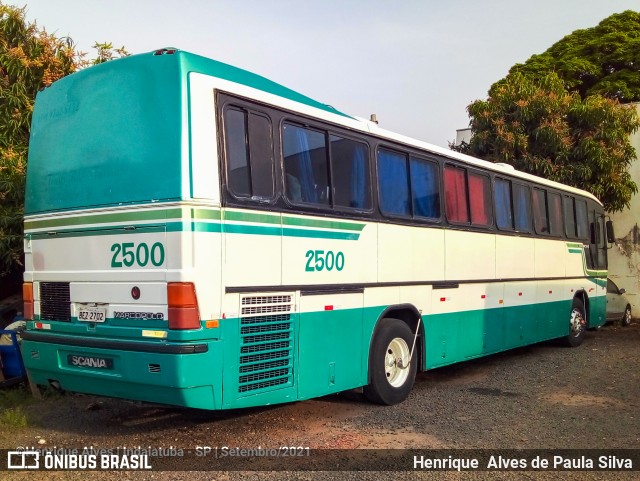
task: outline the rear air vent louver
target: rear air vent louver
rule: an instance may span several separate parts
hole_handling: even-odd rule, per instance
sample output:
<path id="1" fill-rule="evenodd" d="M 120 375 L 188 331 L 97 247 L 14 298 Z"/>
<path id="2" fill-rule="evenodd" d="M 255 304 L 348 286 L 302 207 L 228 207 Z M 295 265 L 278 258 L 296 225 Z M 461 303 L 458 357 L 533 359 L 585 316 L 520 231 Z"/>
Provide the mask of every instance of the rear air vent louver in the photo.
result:
<path id="1" fill-rule="evenodd" d="M 40 282 L 40 319 L 52 321 L 71 321 L 71 316 L 70 288 L 69 283 L 59 282 Z"/>
<path id="2" fill-rule="evenodd" d="M 294 346 L 293 323 L 291 317 L 293 307 L 291 295 L 273 295 L 269 296 L 255 296 L 245 297 L 241 299 L 239 383 L 238 392 L 251 394 L 293 385 L 293 358 Z"/>

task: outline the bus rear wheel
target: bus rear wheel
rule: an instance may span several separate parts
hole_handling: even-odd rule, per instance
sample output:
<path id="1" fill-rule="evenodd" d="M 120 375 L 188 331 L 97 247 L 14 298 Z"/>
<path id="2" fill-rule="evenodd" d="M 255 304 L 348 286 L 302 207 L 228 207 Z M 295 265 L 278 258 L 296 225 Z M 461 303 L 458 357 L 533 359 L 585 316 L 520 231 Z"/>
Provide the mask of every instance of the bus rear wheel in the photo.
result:
<path id="1" fill-rule="evenodd" d="M 407 324 L 398 319 L 386 318 L 381 320 L 375 334 L 371 345 L 369 362 L 370 384 L 364 387 L 364 395 L 371 401 L 379 404 L 392 405 L 404 401 L 408 396 L 413 386 L 417 369 L 417 357 L 415 351 L 413 359 L 411 359 L 411 352 L 414 336 Z"/>
<path id="2" fill-rule="evenodd" d="M 577 347 L 583 342 L 587 327 L 586 317 L 583 302 L 579 299 L 573 299 L 569 322 L 569 334 L 564 339 L 564 344 L 570 347 Z"/>

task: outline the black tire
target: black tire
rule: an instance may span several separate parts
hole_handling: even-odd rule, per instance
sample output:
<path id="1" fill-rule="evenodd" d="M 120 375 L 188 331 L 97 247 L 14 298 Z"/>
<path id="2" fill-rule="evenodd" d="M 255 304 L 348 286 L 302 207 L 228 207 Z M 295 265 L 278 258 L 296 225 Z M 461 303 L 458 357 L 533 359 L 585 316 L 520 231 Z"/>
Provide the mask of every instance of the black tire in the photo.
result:
<path id="1" fill-rule="evenodd" d="M 372 402 L 385 405 L 392 405 L 404 401 L 408 396 L 413 386 L 417 369 L 418 356 L 416 351 L 408 366 L 404 367 L 398 361 L 403 358 L 408 361 L 413 343 L 414 335 L 406 323 L 398 319 L 386 318 L 381 320 L 375 331 L 370 348 L 369 359 L 369 372 L 370 384 L 364 387 L 364 395 Z"/>
<path id="2" fill-rule="evenodd" d="M 573 301 L 569 319 L 569 333 L 563 340 L 565 345 L 569 347 L 577 347 L 583 342 L 587 328 L 587 325 L 585 311 L 583 303 L 580 299 L 576 298 Z"/>
<path id="3" fill-rule="evenodd" d="M 621 320 L 621 325 L 626 327 L 630 325 L 632 320 L 631 306 L 627 305 L 623 316 Z"/>

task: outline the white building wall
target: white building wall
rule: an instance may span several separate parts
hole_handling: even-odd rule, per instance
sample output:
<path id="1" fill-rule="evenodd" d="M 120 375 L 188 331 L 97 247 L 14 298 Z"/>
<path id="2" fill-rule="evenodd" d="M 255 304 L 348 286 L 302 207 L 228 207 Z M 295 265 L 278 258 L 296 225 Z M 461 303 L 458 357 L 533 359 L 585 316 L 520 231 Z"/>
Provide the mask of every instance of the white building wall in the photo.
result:
<path id="1" fill-rule="evenodd" d="M 609 271 L 609 277 L 621 288 L 626 288 L 628 299 L 632 304 L 632 310 L 634 317 L 640 317 L 640 192 L 633 196 L 630 202 L 630 208 L 618 213 L 610 214 L 614 227 L 616 242 L 615 246 L 608 251 Z M 629 171 L 633 180 L 640 186 L 640 147 L 640 131 L 636 131 L 631 138 L 631 142 L 636 150 L 637 158 L 630 166 Z M 635 105 L 640 114 L 640 104 Z"/>

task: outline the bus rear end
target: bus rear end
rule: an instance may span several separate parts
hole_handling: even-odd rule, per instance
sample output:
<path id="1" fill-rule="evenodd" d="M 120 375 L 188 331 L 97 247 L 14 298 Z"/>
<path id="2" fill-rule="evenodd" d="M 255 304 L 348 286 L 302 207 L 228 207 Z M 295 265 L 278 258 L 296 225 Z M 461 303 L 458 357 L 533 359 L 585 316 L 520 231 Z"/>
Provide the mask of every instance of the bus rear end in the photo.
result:
<path id="1" fill-rule="evenodd" d="M 62 79 L 38 94 L 32 122 L 25 204 L 25 317 L 29 319 L 22 346 L 25 364 L 34 382 L 58 389 L 211 409 L 219 406 L 213 391 L 220 388 L 220 373 L 203 372 L 202 365 L 221 365 L 216 356 L 217 320 L 202 321 L 200 297 L 215 297 L 216 293 L 196 293 L 191 224 L 194 209 L 189 205 L 190 188 L 186 94 L 179 56 L 160 51 L 160 55 L 147 54 L 105 63 Z"/>

